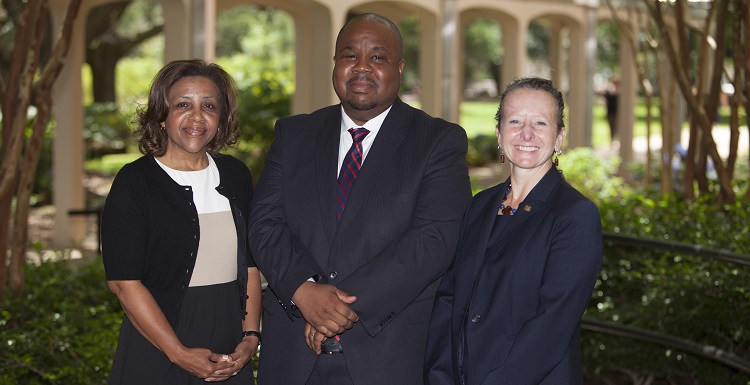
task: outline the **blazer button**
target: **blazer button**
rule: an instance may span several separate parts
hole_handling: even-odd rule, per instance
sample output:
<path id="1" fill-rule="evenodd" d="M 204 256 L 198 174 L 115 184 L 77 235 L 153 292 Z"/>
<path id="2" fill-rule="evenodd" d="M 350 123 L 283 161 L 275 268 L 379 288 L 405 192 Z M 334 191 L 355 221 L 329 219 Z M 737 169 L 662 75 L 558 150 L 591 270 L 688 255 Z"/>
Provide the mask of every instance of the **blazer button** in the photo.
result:
<path id="1" fill-rule="evenodd" d="M 472 314 L 471 320 L 473 323 L 477 323 L 481 320 L 481 316 L 478 314 L 474 314 L 473 316 Z"/>
<path id="2" fill-rule="evenodd" d="M 336 278 L 337 276 L 337 272 L 335 271 L 331 271 L 329 274 L 329 278 L 332 279 Z"/>

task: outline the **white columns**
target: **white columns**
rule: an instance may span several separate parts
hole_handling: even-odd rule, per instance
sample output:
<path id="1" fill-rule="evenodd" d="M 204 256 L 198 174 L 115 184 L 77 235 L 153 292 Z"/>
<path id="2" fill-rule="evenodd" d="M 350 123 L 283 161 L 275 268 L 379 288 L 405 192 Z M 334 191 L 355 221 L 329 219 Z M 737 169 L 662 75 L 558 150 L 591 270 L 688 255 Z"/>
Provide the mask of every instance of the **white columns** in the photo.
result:
<path id="1" fill-rule="evenodd" d="M 164 21 L 164 27 L 163 32 L 165 40 L 164 47 L 164 57 L 163 59 L 165 63 L 175 60 L 190 58 L 190 53 L 191 39 L 186 39 L 185 36 L 189 36 L 190 31 L 188 22 L 189 6 L 184 2 L 188 0 L 160 0 L 159 4 L 161 4 Z"/>
<path id="2" fill-rule="evenodd" d="M 191 36 L 190 54 L 190 58 L 200 58 L 211 62 L 215 57 L 215 36 L 216 14 L 216 0 L 191 0 L 188 36 Z"/>
<path id="3" fill-rule="evenodd" d="M 502 20 L 502 26 L 504 50 L 503 58 L 502 75 L 503 87 L 514 79 L 527 75 L 525 72 L 527 57 L 528 24 L 527 20 L 522 23 L 516 20 Z"/>
<path id="4" fill-rule="evenodd" d="M 592 110 L 589 106 L 593 106 L 593 76 L 596 57 L 596 15 L 593 9 L 584 9 L 584 15 L 587 22 L 580 24 L 570 23 L 569 30 L 570 45 L 568 67 L 568 98 L 567 102 L 569 118 L 568 127 L 568 143 L 570 147 L 590 147 L 592 143 L 592 125 L 593 121 Z"/>
<path id="5" fill-rule="evenodd" d="M 442 95 L 446 91 L 441 85 L 441 76 L 443 72 L 444 63 L 433 58 L 443 57 L 442 44 L 439 25 L 437 20 L 433 15 L 425 14 L 420 14 L 420 32 L 421 44 L 419 70 L 420 79 L 419 94 L 422 109 L 429 114 L 433 116 L 439 116 L 445 118 L 441 107 Z M 414 66 L 414 63 L 406 63 L 406 66 Z M 460 56 L 456 53 L 453 54 Z"/>
<path id="6" fill-rule="evenodd" d="M 345 13 L 341 14 L 335 12 L 331 9 L 319 8 L 310 8 L 302 12 L 293 14 L 295 22 L 295 53 L 296 57 L 295 82 L 295 92 L 292 98 L 292 114 L 307 113 L 328 105 L 338 102 L 332 87 L 331 77 L 333 66 L 334 44 L 338 28 L 334 25 L 334 21 L 342 23 L 345 17 Z"/>
<path id="7" fill-rule="evenodd" d="M 85 217 L 76 216 L 72 217 L 68 215 L 69 210 L 80 210 L 86 208 L 84 189 L 82 185 L 84 160 L 83 133 L 84 115 L 81 70 L 84 60 L 85 49 L 84 44 L 85 23 L 75 23 L 71 37 L 70 46 L 66 62 L 53 88 L 53 104 L 54 118 L 56 123 L 53 148 L 53 202 L 56 208 L 54 221 L 55 227 L 53 242 L 55 246 L 62 247 L 80 245 L 85 235 Z M 52 16 L 54 41 L 57 41 L 68 5 L 68 1 L 52 1 L 50 5 Z M 89 9 L 88 3 L 84 1 L 80 8 L 77 20 L 85 20 Z"/>
<path id="8" fill-rule="evenodd" d="M 458 60 L 463 56 L 459 49 L 458 39 L 461 34 L 458 30 L 459 21 L 456 0 L 444 0 L 442 6 L 442 30 L 441 34 L 443 43 L 442 61 L 443 65 L 442 80 L 442 90 L 443 94 L 442 103 L 442 117 L 446 120 L 454 122 L 459 122 L 459 105 L 461 98 L 459 94 L 462 74 L 458 73 Z"/>

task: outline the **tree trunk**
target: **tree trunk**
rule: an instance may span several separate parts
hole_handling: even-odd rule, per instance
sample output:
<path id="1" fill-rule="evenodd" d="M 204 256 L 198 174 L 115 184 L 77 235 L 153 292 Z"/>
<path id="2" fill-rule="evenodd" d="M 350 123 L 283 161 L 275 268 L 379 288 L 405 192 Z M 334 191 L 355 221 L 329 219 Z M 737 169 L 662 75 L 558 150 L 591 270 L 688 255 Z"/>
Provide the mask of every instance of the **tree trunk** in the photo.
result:
<path id="1" fill-rule="evenodd" d="M 741 88 L 737 88 L 743 90 L 739 95 L 743 95 L 744 106 L 746 115 L 750 115 L 750 88 L 747 83 L 750 79 L 750 8 L 750 1 L 745 0 L 740 2 L 739 7 L 740 7 L 736 17 L 738 20 L 742 20 L 744 27 L 744 48 L 742 51 L 744 55 L 744 60 L 742 60 L 744 71 L 744 81 Z M 745 199 L 750 201 L 750 184 L 748 184 L 745 193 Z M 750 119 L 746 118 L 746 129 L 750 130 Z M 748 135 L 748 146 L 750 149 L 750 135 Z M 750 169 L 750 156 L 748 156 L 748 165 Z"/>
<path id="2" fill-rule="evenodd" d="M 676 183 L 674 179 L 672 161 L 673 161 L 675 145 L 675 134 L 680 135 L 679 117 L 677 115 L 677 99 L 675 96 L 675 84 L 671 81 L 667 81 L 665 71 L 656 71 L 657 82 L 660 92 L 659 104 L 660 114 L 660 122 L 662 126 L 662 134 L 661 165 L 660 172 L 662 176 L 660 183 L 660 192 L 664 198 L 675 191 Z M 654 58 L 658 57 L 659 51 L 655 49 L 651 51 Z"/>
<path id="3" fill-rule="evenodd" d="M 14 216 L 13 234 L 11 248 L 10 279 L 9 286 L 12 292 L 20 293 L 24 280 L 24 272 L 28 233 L 28 220 L 30 208 L 29 202 L 35 178 L 45 132 L 50 120 L 52 100 L 48 91 L 43 95 L 37 94 L 37 115 L 33 127 L 31 136 L 28 142 L 16 195 L 16 210 Z"/>
<path id="4" fill-rule="evenodd" d="M 0 218 L 3 218 L 0 221 L 0 245 L 8 245 L 10 234 L 10 224 L 11 204 L 12 196 L 8 195 L 0 198 Z M 7 286 L 8 268 L 8 247 L 0 247 L 0 296 L 1 298 Z"/>
<path id="5" fill-rule="evenodd" d="M 74 21 L 78 13 L 82 0 L 70 0 L 63 24 L 62 32 L 43 70 L 38 74 L 40 52 L 45 29 L 48 25 L 48 0 L 29 0 L 16 26 L 16 37 L 8 87 L 2 90 L 3 129 L 2 160 L 0 167 L 0 229 L 3 233 L 0 237 L 0 257 L 4 270 L 7 257 L 8 241 L 12 243 L 8 282 L 5 281 L 5 273 L 0 280 L 3 284 L 0 291 L 8 287 L 18 294 L 23 285 L 23 273 L 28 230 L 27 226 L 30 194 L 34 179 L 44 133 L 49 122 L 52 101 L 51 96 L 51 89 L 61 70 L 68 52 Z M 33 103 L 37 108 L 37 115 L 28 142 L 24 143 L 27 125 L 28 108 Z M 8 228 L 11 214 L 14 218 L 11 240 Z M 10 204 L 16 196 L 15 212 Z M 23 156 L 23 165 L 19 162 Z"/>
<path id="6" fill-rule="evenodd" d="M 695 198 L 695 190 L 694 186 L 696 170 L 696 162 L 695 162 L 698 139 L 698 129 L 693 121 L 691 119 L 689 125 L 689 136 L 685 160 L 685 169 L 684 178 L 682 182 L 682 195 L 685 199 L 692 200 Z"/>
<path id="7" fill-rule="evenodd" d="M 116 66 L 119 60 L 129 53 L 132 49 L 146 40 L 162 32 L 164 25 L 150 25 L 133 36 L 122 36 L 116 32 L 116 27 L 131 2 L 127 1 L 118 1 L 94 7 L 89 13 L 86 24 L 87 34 L 86 62 L 90 66 L 92 74 L 93 101 L 97 103 L 102 102 L 116 102 Z"/>
<path id="8" fill-rule="evenodd" d="M 40 32 L 40 20 L 47 11 L 46 2 L 42 0 L 38 0 L 29 2 L 17 26 L 16 37 L 14 49 L 14 60 L 8 77 L 11 81 L 8 91 L 5 95 L 6 99 L 3 104 L 4 110 L 16 109 L 17 113 L 11 114 L 12 119 L 4 118 L 2 123 L 4 134 L 2 161 L 0 168 L 0 200 L 5 199 L 6 195 L 14 195 L 20 156 L 23 146 L 23 137 L 26 127 L 27 111 L 30 104 L 32 86 L 37 65 L 42 36 L 43 24 Z"/>
<path id="9" fill-rule="evenodd" d="M 114 47 L 104 44 L 94 54 L 88 55 L 87 61 L 91 69 L 92 75 L 93 100 L 95 103 L 106 102 L 116 102 L 116 66 L 121 57 L 118 53 L 114 52 Z"/>
<path id="10" fill-rule="evenodd" d="M 37 0 L 29 2 L 20 17 L 16 27 L 16 33 L 13 54 L 13 59 L 8 76 L 9 82 L 7 88 L 3 89 L 2 110 L 3 114 L 2 127 L 3 125 L 2 163 L 0 167 L 0 216 L 0 229 L 1 233 L 0 238 L 0 260 L 2 274 L 0 292 L 4 292 L 7 283 L 6 276 L 12 282 L 15 278 L 12 265 L 9 269 L 7 247 L 10 235 L 10 217 L 12 213 L 12 203 L 17 184 L 19 160 L 22 151 L 24 134 L 26 127 L 27 111 L 30 104 L 33 76 L 36 71 L 42 38 L 44 15 L 47 11 L 46 2 Z"/>
<path id="11" fill-rule="evenodd" d="M 645 0 L 642 3 L 648 10 L 664 35 L 663 41 L 665 46 L 667 57 L 681 91 L 687 102 L 691 112 L 690 121 L 701 134 L 702 142 L 694 142 L 698 147 L 698 153 L 706 153 L 712 160 L 718 177 L 719 187 L 718 204 L 735 202 L 736 197 L 731 185 L 732 181 L 727 179 L 729 174 L 719 154 L 711 132 L 717 109 L 718 92 L 720 85 L 724 51 L 724 28 L 717 28 L 717 36 L 712 36 L 717 45 L 714 54 L 710 56 L 707 42 L 712 23 L 712 16 L 718 8 L 717 25 L 724 25 L 729 7 L 728 0 L 718 0 L 712 3 L 708 17 L 706 18 L 698 56 L 703 64 L 709 55 L 713 60 L 713 70 L 709 78 L 704 79 L 705 65 L 698 65 L 697 85 L 693 85 L 689 57 L 690 49 L 687 38 L 688 26 L 686 20 L 686 0 L 678 0 L 669 5 Z M 673 29 L 667 24 L 662 10 L 666 7 L 673 7 L 673 17 L 676 25 Z M 685 192 L 692 187 L 692 180 L 686 180 L 684 186 Z M 689 156 L 688 167 L 696 159 Z M 693 149 L 688 147 L 688 155 Z M 706 85 L 702 86 L 705 79 Z M 674 32 L 677 37 L 673 37 Z"/>

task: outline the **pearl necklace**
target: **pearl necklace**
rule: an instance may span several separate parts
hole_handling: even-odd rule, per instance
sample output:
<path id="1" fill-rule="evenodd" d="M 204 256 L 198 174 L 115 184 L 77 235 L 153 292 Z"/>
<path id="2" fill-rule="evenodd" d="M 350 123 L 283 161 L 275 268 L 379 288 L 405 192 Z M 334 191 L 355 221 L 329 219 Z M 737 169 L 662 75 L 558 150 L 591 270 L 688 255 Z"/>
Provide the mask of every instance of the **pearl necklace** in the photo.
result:
<path id="1" fill-rule="evenodd" d="M 500 211 L 501 211 L 503 215 L 513 215 L 515 214 L 517 209 L 509 206 L 506 207 L 503 202 L 506 200 L 509 194 L 511 189 L 511 185 L 509 183 L 508 188 L 507 188 L 501 203 L 500 206 Z"/>

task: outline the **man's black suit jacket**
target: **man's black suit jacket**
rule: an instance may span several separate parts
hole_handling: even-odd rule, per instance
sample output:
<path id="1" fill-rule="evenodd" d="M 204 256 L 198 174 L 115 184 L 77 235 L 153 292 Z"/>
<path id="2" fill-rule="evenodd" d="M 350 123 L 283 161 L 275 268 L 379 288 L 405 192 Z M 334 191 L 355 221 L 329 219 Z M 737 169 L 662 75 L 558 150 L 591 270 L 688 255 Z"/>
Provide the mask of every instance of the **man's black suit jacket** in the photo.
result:
<path id="1" fill-rule="evenodd" d="M 426 334 L 435 292 L 441 276 L 450 264 L 457 241 L 460 222 L 471 195 L 466 163 L 467 137 L 461 126 L 430 116 L 398 100 L 392 106 L 362 166 L 339 224 L 336 218 L 337 167 L 341 121 L 341 105 L 335 105 L 307 114 L 280 119 L 276 124 L 274 141 L 267 155 L 265 167 L 254 194 L 249 231 L 251 251 L 270 288 L 264 297 L 263 338 L 259 371 L 259 385 L 304 385 L 312 370 L 317 356 L 305 344 L 303 336 L 304 321 L 289 303 L 299 286 L 314 275 L 323 275 L 331 284 L 359 298 L 352 306 L 361 320 L 341 336 L 348 368 L 355 384 L 421 385 Z"/>

